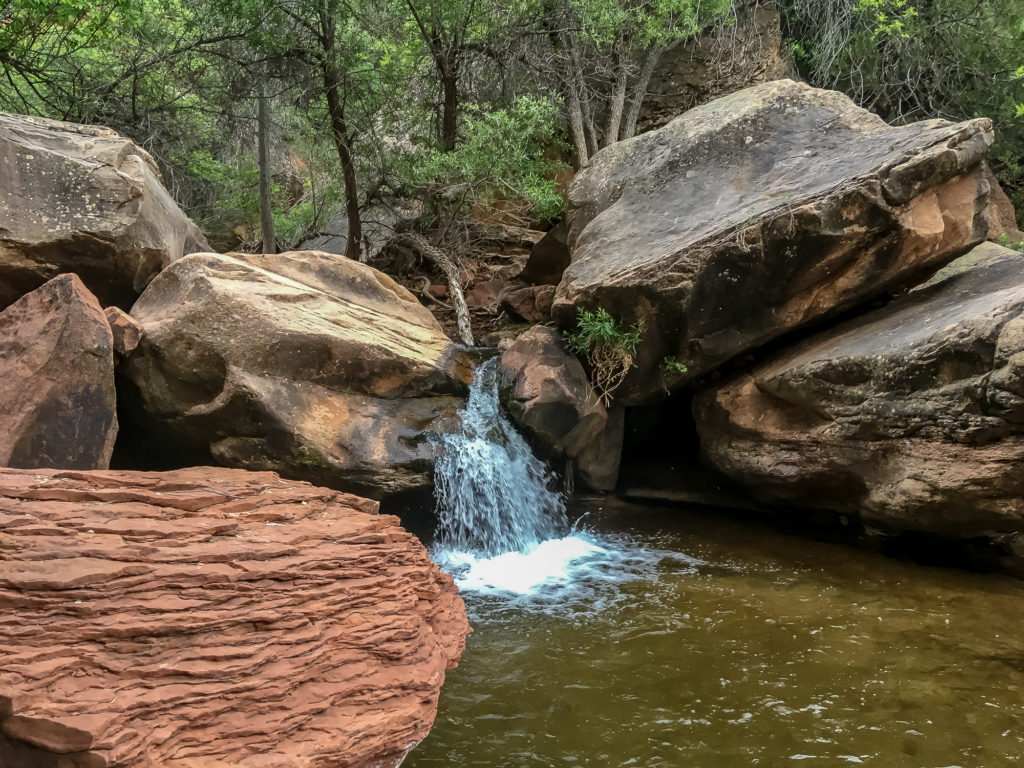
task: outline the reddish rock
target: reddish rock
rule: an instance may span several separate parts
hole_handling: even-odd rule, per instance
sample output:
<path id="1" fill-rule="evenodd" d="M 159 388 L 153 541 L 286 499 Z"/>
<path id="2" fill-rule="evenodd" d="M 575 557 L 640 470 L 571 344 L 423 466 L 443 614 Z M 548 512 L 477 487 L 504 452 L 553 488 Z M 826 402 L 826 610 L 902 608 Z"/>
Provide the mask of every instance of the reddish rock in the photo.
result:
<path id="1" fill-rule="evenodd" d="M 500 295 L 510 284 L 507 280 L 495 279 L 478 283 L 468 290 L 465 296 L 468 307 L 472 309 L 491 309 L 496 308 Z"/>
<path id="2" fill-rule="evenodd" d="M 540 285 L 527 287 L 503 292 L 500 299 L 500 308 L 504 311 L 527 322 L 539 323 L 550 319 L 552 305 L 555 294 L 555 285 Z"/>
<path id="3" fill-rule="evenodd" d="M 136 320 L 119 308 L 111 306 L 105 310 L 105 315 L 112 333 L 114 350 L 119 356 L 126 357 L 132 353 L 138 345 L 144 332 L 143 326 Z"/>
<path id="4" fill-rule="evenodd" d="M 430 731 L 445 670 L 457 665 L 469 627 L 452 579 L 438 570 L 419 541 L 400 527 L 397 517 L 376 515 L 376 502 L 263 473 L 207 467 L 163 473 L 0 470 L 0 639 L 4 652 L 0 673 L 0 760 L 4 768 L 113 766 L 137 768 L 292 768 L 330 766 L 392 768 Z"/>
<path id="5" fill-rule="evenodd" d="M 76 275 L 67 274 L 58 276 L 14 303 L 0 314 L 0 466 L 78 469 L 102 469 L 108 467 L 117 430 L 112 334 L 99 303 Z"/>

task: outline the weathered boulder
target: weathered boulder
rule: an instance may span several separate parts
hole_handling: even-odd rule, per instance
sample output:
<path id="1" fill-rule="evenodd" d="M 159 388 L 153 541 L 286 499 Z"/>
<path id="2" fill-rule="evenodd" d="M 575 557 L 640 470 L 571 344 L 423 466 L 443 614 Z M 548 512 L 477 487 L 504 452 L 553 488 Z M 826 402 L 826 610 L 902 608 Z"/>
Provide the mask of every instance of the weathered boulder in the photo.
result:
<path id="1" fill-rule="evenodd" d="M 934 120 L 894 128 L 841 95 L 785 80 L 749 88 L 692 110 L 661 129 L 603 149 L 576 178 L 569 192 L 571 262 L 558 288 L 553 313 L 562 327 L 573 326 L 577 306 L 600 306 L 629 322 L 642 321 L 643 333 L 635 368 L 617 394 L 627 405 L 660 397 L 663 381 L 658 371 L 667 356 L 686 366 L 691 379 L 778 336 L 913 282 L 979 243 L 988 233 L 988 185 L 983 157 L 993 135 L 987 118 L 956 124 Z"/>
<path id="2" fill-rule="evenodd" d="M 142 337 L 144 330 L 141 324 L 118 307 L 111 307 L 105 309 L 105 316 L 112 332 L 114 349 L 117 354 L 123 357 L 130 355 L 137 347 Z"/>
<path id="3" fill-rule="evenodd" d="M 503 291 L 500 297 L 499 308 L 516 318 L 529 322 L 537 323 L 549 320 L 556 287 L 549 285 L 536 285 Z"/>
<path id="4" fill-rule="evenodd" d="M 886 529 L 919 531 L 957 538 L 1020 538 L 1024 532 L 1024 293 L 1024 255 L 986 243 L 939 272 L 932 280 L 887 306 L 819 334 L 734 379 L 699 393 L 694 406 L 704 459 L 748 489 L 758 500 L 799 508 L 827 509 L 858 514 L 871 524 Z"/>
<path id="5" fill-rule="evenodd" d="M 114 304 L 127 309 L 153 276 L 171 261 L 193 251 L 210 249 L 202 234 L 173 201 L 160 181 L 160 174 L 152 158 L 143 149 L 110 129 L 0 113 L 0 266 L 0 309 L 63 271 L 76 273 L 104 305 Z"/>
<path id="6" fill-rule="evenodd" d="M 445 671 L 458 663 L 469 627 L 452 579 L 438 570 L 419 541 L 402 529 L 396 517 L 377 515 L 375 502 L 261 473 L 196 467 L 169 473 L 0 471 L 0 527 L 4 565 L 0 572 L 0 645 L 0 763 L 7 768 L 287 768 L 322 766 L 393 768 L 430 732 Z"/>
<path id="7" fill-rule="evenodd" d="M 340 256 L 316 252 L 294 252 L 275 255 L 194 254 L 173 263 L 152 282 L 131 312 L 145 328 L 145 336 L 123 368 L 148 414 L 174 432 L 208 448 L 218 463 L 252 469 L 267 469 L 378 497 L 431 484 L 434 448 L 431 437 L 458 424 L 456 413 L 470 373 L 462 352 L 445 336 L 434 316 L 407 291 L 378 270 Z"/>
<path id="8" fill-rule="evenodd" d="M 32 468 L 43 467 L 66 469 L 107 469 L 117 432 L 112 333 L 99 303 L 75 275 L 67 274 L 54 278 L 0 312 L 0 466 Z"/>
<path id="9" fill-rule="evenodd" d="M 583 483 L 596 490 L 610 491 L 615 487 L 623 437 L 621 412 L 611 419 L 593 389 L 582 365 L 568 350 L 560 333 L 553 329 L 537 326 L 520 335 L 502 354 L 499 361 L 499 373 L 503 394 L 510 416 L 547 458 L 568 458 L 572 460 Z"/>
<path id="10" fill-rule="evenodd" d="M 557 285 L 571 260 L 567 240 L 569 232 L 567 223 L 563 221 L 558 223 L 541 238 L 532 248 L 526 263 L 517 277 L 529 283 L 545 285 Z"/>

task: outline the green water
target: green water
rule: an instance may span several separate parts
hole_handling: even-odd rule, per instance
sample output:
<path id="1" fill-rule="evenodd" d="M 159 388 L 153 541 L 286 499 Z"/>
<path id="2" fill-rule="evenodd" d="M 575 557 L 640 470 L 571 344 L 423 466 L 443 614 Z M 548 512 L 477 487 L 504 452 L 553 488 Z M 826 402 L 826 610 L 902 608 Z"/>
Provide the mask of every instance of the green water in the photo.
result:
<path id="1" fill-rule="evenodd" d="M 465 595 L 474 629 L 460 667 L 448 674 L 432 734 L 406 759 L 405 768 L 472 766 L 683 766 L 690 768 L 745 766 L 886 766 L 913 768 L 994 768 L 1024 765 L 1024 584 L 1010 579 L 917 566 L 865 551 L 778 534 L 756 526 L 664 510 L 623 507 L 591 515 L 592 539 L 612 554 L 572 573 L 569 584 L 518 597 L 494 593 Z"/>

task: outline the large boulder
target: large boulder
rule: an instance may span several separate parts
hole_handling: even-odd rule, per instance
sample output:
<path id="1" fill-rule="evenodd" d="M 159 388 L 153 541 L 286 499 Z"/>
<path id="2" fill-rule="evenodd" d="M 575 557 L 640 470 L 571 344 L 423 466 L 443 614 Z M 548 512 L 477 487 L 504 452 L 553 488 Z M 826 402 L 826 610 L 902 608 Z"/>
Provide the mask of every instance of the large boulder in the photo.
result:
<path id="1" fill-rule="evenodd" d="M 227 466 L 269 470 L 379 497 L 431 485 L 435 435 L 458 425 L 457 412 L 470 372 L 462 351 L 447 338 L 435 318 L 413 295 L 379 271 L 341 256 L 315 252 L 293 252 L 276 255 L 193 254 L 173 263 L 152 282 L 131 312 L 144 327 L 145 335 L 123 368 L 147 414 L 179 435 L 208 447 L 216 461 Z"/>
<path id="2" fill-rule="evenodd" d="M 445 670 L 457 665 L 470 627 L 453 581 L 433 564 L 421 543 L 400 527 L 398 518 L 376 514 L 377 503 L 263 473 L 196 467 L 169 473 L 0 471 L 0 519 L 4 565 L 0 572 L 0 645 L 0 764 L 8 768 L 299 768 L 329 766 L 394 768 L 430 731 Z"/>
<path id="3" fill-rule="evenodd" d="M 748 489 L 759 500 L 792 508 L 818 508 L 859 515 L 871 524 L 888 530 L 925 532 L 953 538 L 1017 539 L 1024 534 L 1024 321 L 1024 255 L 993 244 L 984 244 L 944 269 L 923 286 L 884 307 L 815 336 L 738 377 L 700 393 L 694 404 L 704 459 Z"/>
<path id="4" fill-rule="evenodd" d="M 562 327 L 572 327 L 577 308 L 601 306 L 630 323 L 641 321 L 643 337 L 634 370 L 617 394 L 627 405 L 659 398 L 664 383 L 659 371 L 668 357 L 687 367 L 688 373 L 669 383 L 677 386 L 785 333 L 916 281 L 983 240 L 988 231 L 988 189 L 983 158 L 992 138 L 991 122 L 984 118 L 957 124 L 934 120 L 894 128 L 839 94 L 784 80 L 746 89 L 689 111 L 661 129 L 603 149 L 576 178 L 569 192 L 571 262 L 559 286 L 552 312 Z"/>
<path id="5" fill-rule="evenodd" d="M 502 354 L 499 360 L 499 373 L 504 401 L 513 420 L 548 459 L 570 459 L 584 485 L 596 490 L 611 491 L 616 485 L 623 437 L 621 412 L 610 414 L 601 404 L 582 365 L 568 350 L 561 334 L 554 329 L 537 326 L 520 335 Z"/>
<path id="6" fill-rule="evenodd" d="M 113 338 L 104 313 L 97 300 L 75 275 L 64 273 L 26 295 L 0 313 L 0 466 L 31 468 L 42 467 L 65 469 L 107 469 L 118 429 L 115 392 Z"/>
<path id="7" fill-rule="evenodd" d="M 77 273 L 104 305 L 115 304 L 127 309 L 153 276 L 171 261 L 193 251 L 210 250 L 202 234 L 173 201 L 162 184 L 155 162 L 143 149 L 110 129 L 0 113 L 0 309 L 63 271 Z"/>

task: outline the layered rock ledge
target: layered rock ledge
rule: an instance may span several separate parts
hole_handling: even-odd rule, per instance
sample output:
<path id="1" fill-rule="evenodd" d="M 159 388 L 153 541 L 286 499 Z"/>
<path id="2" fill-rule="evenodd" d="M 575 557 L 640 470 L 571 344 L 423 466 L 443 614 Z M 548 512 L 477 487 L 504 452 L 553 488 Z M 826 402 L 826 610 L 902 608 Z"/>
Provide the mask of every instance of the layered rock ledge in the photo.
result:
<path id="1" fill-rule="evenodd" d="M 740 375 L 702 391 L 694 402 L 703 459 L 737 482 L 758 500 L 790 509 L 823 509 L 858 515 L 870 525 L 892 532 L 913 531 L 954 539 L 990 540 L 1018 561 L 1024 553 L 1024 304 L 1024 256 L 995 244 L 983 244 L 936 274 L 930 281 L 886 306 L 811 337 Z"/>
<path id="2" fill-rule="evenodd" d="M 432 563 L 422 545 L 391 516 L 377 515 L 375 502 L 262 473 L 223 469 L 195 468 L 164 473 L 0 469 L 0 764 L 8 768 L 93 768 L 105 766 L 181 768 L 343 766 L 348 768 L 393 767 L 430 731 L 445 670 L 458 664 L 469 626 L 453 581 Z"/>

